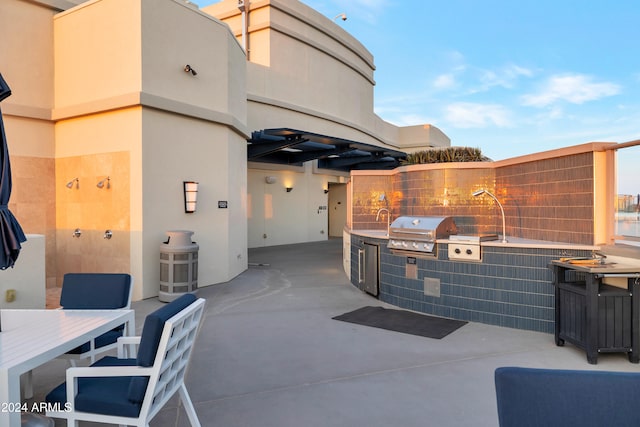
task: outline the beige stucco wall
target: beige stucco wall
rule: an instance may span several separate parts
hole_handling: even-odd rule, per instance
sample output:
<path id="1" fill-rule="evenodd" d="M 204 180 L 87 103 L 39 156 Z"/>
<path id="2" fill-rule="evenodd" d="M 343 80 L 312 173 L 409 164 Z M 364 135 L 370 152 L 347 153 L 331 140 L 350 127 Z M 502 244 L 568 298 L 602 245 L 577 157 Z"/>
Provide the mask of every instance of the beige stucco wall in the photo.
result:
<path id="1" fill-rule="evenodd" d="M 287 126 L 377 145 L 387 146 L 404 151 L 414 151 L 428 147 L 449 146 L 451 141 L 441 130 L 431 125 L 398 127 L 381 119 L 373 111 L 375 65 L 373 55 L 356 39 L 335 22 L 298 0 L 261 0 L 250 2 L 247 37 L 250 56 L 247 72 L 247 88 L 249 103 L 249 122 L 253 130 Z M 206 12 L 218 17 L 230 26 L 238 40 L 242 40 L 242 19 L 235 0 L 225 0 L 201 9 Z"/>
<path id="2" fill-rule="evenodd" d="M 132 226 L 132 233 L 142 232 L 140 253 L 144 258 L 144 276 L 151 283 L 159 283 L 158 256 L 160 242 L 166 241 L 165 230 L 194 230 L 193 240 L 199 244 L 199 286 L 227 281 L 244 270 L 247 265 L 247 236 L 245 216 L 246 208 L 246 143 L 228 131 L 226 127 L 195 119 L 191 119 L 153 110 L 147 110 L 143 119 L 144 132 L 142 154 L 142 172 L 141 181 L 145 184 L 142 199 L 143 210 L 139 225 Z M 186 179 L 199 182 L 197 211 L 192 214 L 184 214 L 183 183 Z M 226 201 L 229 208 L 218 208 L 218 201 Z M 159 150 L 158 144 L 165 145 Z"/>
<path id="3" fill-rule="evenodd" d="M 46 259 L 47 285 L 55 286 L 55 205 L 54 126 L 50 119 L 53 102 L 53 16 L 56 11 L 45 5 L 20 0 L 0 1 L 0 38 L 3 42 L 0 57 L 0 71 L 12 91 L 12 95 L 4 100 L 1 105 L 9 152 L 12 163 L 13 189 L 9 207 L 28 233 L 42 234 L 46 253 L 53 255 Z"/>
<path id="4" fill-rule="evenodd" d="M 157 295 L 159 279 L 159 245 L 166 240 L 165 230 L 191 229 L 200 247 L 199 287 L 226 281 L 246 269 L 246 222 L 241 221 L 246 211 L 246 127 L 245 60 L 244 53 L 226 26 L 210 16 L 173 0 L 93 0 L 59 14 L 55 18 L 56 44 L 56 92 L 54 116 L 56 120 L 56 188 L 60 188 L 57 202 L 58 222 L 58 280 L 67 271 L 130 271 L 136 278 L 135 300 Z M 197 213 L 184 214 L 183 180 L 194 180 L 200 183 Z M 111 176 L 111 189 L 97 189 L 95 184 L 105 176 Z M 80 174 L 80 189 L 65 189 L 64 184 Z M 198 71 L 195 76 L 183 70 L 187 63 Z M 83 231 L 82 238 L 71 237 L 75 227 Z M 107 241 L 103 236 L 106 229 L 113 230 L 113 237 Z M 228 209 L 218 209 L 217 201 L 227 201 Z M 105 208 L 111 211 L 110 215 L 99 213 Z"/>
<path id="5" fill-rule="evenodd" d="M 374 55 L 338 25 L 297 0 L 254 0 L 249 25 L 249 63 L 241 44 L 241 22 L 236 0 L 231 0 L 200 10 L 179 0 L 5 0 L 0 3 L 0 36 L 4 42 L 0 69 L 15 93 L 2 106 L 14 168 L 14 194 L 10 206 L 28 233 L 46 234 L 47 286 L 59 285 L 63 274 L 72 271 L 129 271 L 136 277 L 135 300 L 157 295 L 159 278 L 159 246 L 167 229 L 191 229 L 200 247 L 200 286 L 227 281 L 247 268 L 247 247 L 325 240 L 328 234 L 328 196 L 324 192 L 329 182 L 347 183 L 349 174 L 317 170 L 312 163 L 293 169 L 246 164 L 246 147 L 251 131 L 277 127 L 289 127 L 395 148 L 448 144 L 448 138 L 428 127 L 397 128 L 373 114 Z M 197 213 L 184 214 L 182 187 L 184 179 L 200 182 Z M 266 173 L 291 182 L 294 192 L 263 186 Z M 97 189 L 97 182 L 109 175 L 111 188 Z M 80 188 L 67 189 L 65 184 L 78 176 Z M 197 71 L 197 76 L 183 70 L 187 63 Z M 106 229 L 113 231 L 112 240 L 102 238 Z M 83 230 L 80 238 L 71 237 L 76 228 Z"/>
<path id="6" fill-rule="evenodd" d="M 0 1 L 0 32 L 3 42 L 0 58 L 0 71 L 12 90 L 12 95 L 2 103 L 3 114 L 33 117 L 48 119 L 50 115 L 50 109 L 53 104 L 53 25 L 52 18 L 55 12 L 49 8 L 21 0 Z M 16 155 L 23 155 L 19 150 Z"/>
<path id="7" fill-rule="evenodd" d="M 316 171 L 310 162 L 303 167 L 285 169 L 252 163 L 248 173 L 248 246 L 251 248 L 313 241 L 326 240 L 329 236 L 328 202 L 329 196 L 324 190 L 329 188 L 329 182 L 339 183 L 345 179 Z M 272 184 L 266 182 L 266 176 L 274 177 L 276 182 Z M 286 192 L 286 187 L 293 187 L 291 192 Z"/>
<path id="8" fill-rule="evenodd" d="M 413 151 L 432 146 L 449 146 L 451 141 L 442 131 L 431 125 L 397 127 L 384 121 L 373 112 L 374 80 L 375 65 L 373 55 L 356 39 L 337 24 L 298 0 L 262 0 L 249 2 L 248 32 L 246 37 L 250 61 L 247 65 L 247 116 L 250 130 L 288 127 L 406 151 Z M 328 239 L 328 227 L 341 230 L 345 222 L 327 224 L 328 211 L 317 208 L 328 205 L 328 196 L 316 189 L 328 182 L 345 182 L 349 175 L 326 171 L 315 171 L 310 163 L 301 169 L 292 168 L 285 170 L 276 166 L 253 163 L 249 165 L 248 246 L 253 247 Z M 217 16 L 230 26 L 238 41 L 242 43 L 242 17 L 235 0 L 225 0 L 203 8 L 204 12 Z M 293 192 L 285 194 L 280 185 L 264 185 L 264 174 L 276 176 L 279 180 L 297 181 Z"/>

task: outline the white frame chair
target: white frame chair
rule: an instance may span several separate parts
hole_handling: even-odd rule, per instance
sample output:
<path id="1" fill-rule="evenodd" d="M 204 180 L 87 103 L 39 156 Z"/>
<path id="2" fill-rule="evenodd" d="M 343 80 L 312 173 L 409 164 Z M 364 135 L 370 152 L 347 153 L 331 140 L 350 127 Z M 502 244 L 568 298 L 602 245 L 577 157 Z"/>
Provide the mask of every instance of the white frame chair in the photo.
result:
<path id="1" fill-rule="evenodd" d="M 66 419 L 68 427 L 78 427 L 78 421 L 87 421 L 143 427 L 148 427 L 150 421 L 177 391 L 191 425 L 195 427 L 201 427 L 194 407 L 185 385 L 184 380 L 193 345 L 204 314 L 205 299 L 199 298 L 166 321 L 164 325 L 152 367 L 132 366 L 97 366 L 68 368 L 66 374 L 66 402 L 75 402 L 78 386 L 78 379 L 85 377 L 93 378 L 100 377 L 135 377 L 144 376 L 149 378 L 139 414 L 136 418 L 76 411 L 74 407 L 67 411 L 62 406 L 59 411 L 48 411 L 46 416 Z M 128 348 L 139 344 L 141 337 L 121 337 L 118 341 L 118 359 L 128 357 Z"/>

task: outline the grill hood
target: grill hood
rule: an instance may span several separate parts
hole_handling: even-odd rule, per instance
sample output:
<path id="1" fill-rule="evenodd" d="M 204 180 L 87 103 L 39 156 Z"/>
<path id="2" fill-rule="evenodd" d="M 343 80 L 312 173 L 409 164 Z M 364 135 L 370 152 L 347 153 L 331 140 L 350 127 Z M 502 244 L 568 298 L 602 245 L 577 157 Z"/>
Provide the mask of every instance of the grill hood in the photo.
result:
<path id="1" fill-rule="evenodd" d="M 433 252 L 436 239 L 443 239 L 447 238 L 452 234 L 457 234 L 457 228 L 452 217 L 420 216 L 402 216 L 393 221 L 389 230 L 389 240 L 388 247 L 394 249 L 422 252 Z"/>

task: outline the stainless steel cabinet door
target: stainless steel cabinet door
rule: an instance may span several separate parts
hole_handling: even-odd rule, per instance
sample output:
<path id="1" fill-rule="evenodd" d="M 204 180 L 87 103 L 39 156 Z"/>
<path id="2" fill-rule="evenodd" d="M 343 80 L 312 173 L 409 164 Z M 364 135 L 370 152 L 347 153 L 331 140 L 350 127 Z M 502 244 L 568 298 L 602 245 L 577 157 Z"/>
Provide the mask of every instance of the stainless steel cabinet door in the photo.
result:
<path id="1" fill-rule="evenodd" d="M 363 247 L 364 251 L 364 275 L 363 279 L 364 289 L 366 292 L 376 296 L 378 295 L 379 279 L 379 249 L 378 245 L 364 243 Z"/>

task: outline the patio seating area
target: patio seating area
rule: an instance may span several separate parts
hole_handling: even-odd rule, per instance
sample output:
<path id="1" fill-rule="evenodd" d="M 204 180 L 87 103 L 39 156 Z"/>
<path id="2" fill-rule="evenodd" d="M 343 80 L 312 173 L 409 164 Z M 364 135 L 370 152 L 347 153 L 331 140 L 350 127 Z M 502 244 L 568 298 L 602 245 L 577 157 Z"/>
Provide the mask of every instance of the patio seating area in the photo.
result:
<path id="1" fill-rule="evenodd" d="M 246 427 L 407 426 L 498 426 L 494 380 L 494 370 L 501 366 L 639 372 L 640 367 L 630 363 L 624 354 L 602 354 L 596 366 L 588 364 L 584 351 L 569 345 L 557 348 L 551 335 L 473 323 L 469 323 L 440 340 L 406 334 L 333 320 L 335 316 L 369 305 L 391 307 L 350 285 L 342 267 L 342 239 L 249 250 L 250 268 L 230 282 L 200 289 L 195 294 L 207 300 L 202 328 L 196 342 L 185 383 L 203 426 Z M 34 402 L 43 402 L 46 394 L 64 379 L 68 361 L 54 360 L 33 371 Z M 175 396 L 149 425 L 156 427 L 172 427 L 190 425 Z M 155 298 L 132 303 L 139 333 L 146 315 L 164 304 Z M 80 426 L 99 426 L 103 424 L 81 423 Z M 56 426 L 64 426 L 64 422 L 56 420 Z"/>

